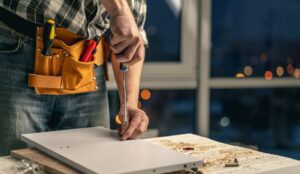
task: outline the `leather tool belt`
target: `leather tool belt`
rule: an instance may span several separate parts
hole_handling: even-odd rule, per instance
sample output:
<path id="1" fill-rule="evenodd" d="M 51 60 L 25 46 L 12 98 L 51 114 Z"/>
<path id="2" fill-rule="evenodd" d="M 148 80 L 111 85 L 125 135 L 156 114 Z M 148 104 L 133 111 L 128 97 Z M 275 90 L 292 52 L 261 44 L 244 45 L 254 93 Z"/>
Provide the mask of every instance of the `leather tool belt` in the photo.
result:
<path id="1" fill-rule="evenodd" d="M 83 39 L 79 36 L 63 28 L 55 28 L 55 37 L 53 41 L 52 54 L 51 56 L 45 56 L 41 53 L 43 46 L 43 27 L 37 27 L 36 32 L 36 43 L 35 54 L 34 73 L 29 74 L 28 83 L 29 87 L 33 87 L 36 94 L 60 95 L 92 92 L 98 90 L 94 68 L 94 66 L 105 65 L 107 71 L 107 57 L 105 58 L 104 48 L 105 46 L 104 38 L 102 36 L 96 48 L 96 52 L 92 61 L 86 62 L 78 61 L 84 52 L 88 43 L 88 40 Z M 107 78 L 107 72 L 106 70 L 106 80 Z"/>

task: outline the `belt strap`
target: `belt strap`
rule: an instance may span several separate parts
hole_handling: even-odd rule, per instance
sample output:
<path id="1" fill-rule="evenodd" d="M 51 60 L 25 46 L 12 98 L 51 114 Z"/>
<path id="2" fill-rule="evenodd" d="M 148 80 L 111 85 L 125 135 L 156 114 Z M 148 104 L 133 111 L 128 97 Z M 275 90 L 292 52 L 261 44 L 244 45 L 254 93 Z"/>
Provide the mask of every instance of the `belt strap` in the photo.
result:
<path id="1" fill-rule="evenodd" d="M 59 89 L 63 86 L 61 86 L 62 82 L 61 80 L 62 80 L 61 76 L 49 76 L 45 75 L 29 74 L 28 82 L 28 86 L 31 87 L 42 88 L 46 88 Z"/>
<path id="2" fill-rule="evenodd" d="M 21 33 L 26 36 L 30 37 L 31 38 L 35 38 L 35 30 L 37 26 L 37 25 L 24 19 L 9 11 L 1 7 L 0 8 L 0 21 L 1 21 L 8 26 Z"/>

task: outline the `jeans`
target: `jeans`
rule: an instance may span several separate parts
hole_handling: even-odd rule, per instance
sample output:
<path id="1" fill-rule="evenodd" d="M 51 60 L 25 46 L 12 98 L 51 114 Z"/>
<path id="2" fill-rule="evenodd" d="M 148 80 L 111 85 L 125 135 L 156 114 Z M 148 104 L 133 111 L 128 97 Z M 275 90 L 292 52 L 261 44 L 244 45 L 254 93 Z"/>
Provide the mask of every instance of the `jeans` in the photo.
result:
<path id="1" fill-rule="evenodd" d="M 22 133 L 27 133 L 47 131 L 96 126 L 103 126 L 109 128 L 109 116 L 108 101 L 104 71 L 104 66 L 95 67 L 98 89 L 96 92 L 85 93 L 81 94 L 57 96 L 51 95 L 36 95 L 33 89 L 27 86 L 28 73 L 33 73 L 34 65 L 34 56 L 35 42 L 34 40 L 16 32 L 2 23 L 0 23 L 0 156 L 8 155 L 10 150 L 22 148 L 27 146 L 19 140 Z"/>

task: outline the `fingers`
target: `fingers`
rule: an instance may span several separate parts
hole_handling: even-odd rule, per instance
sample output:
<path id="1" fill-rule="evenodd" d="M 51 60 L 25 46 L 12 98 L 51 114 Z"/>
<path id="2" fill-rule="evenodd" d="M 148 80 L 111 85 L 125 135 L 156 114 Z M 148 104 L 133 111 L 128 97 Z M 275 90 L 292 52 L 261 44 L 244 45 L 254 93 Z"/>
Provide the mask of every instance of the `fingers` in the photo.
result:
<path id="1" fill-rule="evenodd" d="M 122 134 L 122 129 L 120 128 L 117 129 L 117 133 L 121 138 Z"/>
<path id="2" fill-rule="evenodd" d="M 145 52 L 144 54 L 144 51 L 145 47 L 143 45 L 138 47 L 136 52 L 132 60 L 126 63 L 123 64 L 126 66 L 128 66 L 136 64 L 138 62 L 143 60 Z"/>
<path id="3" fill-rule="evenodd" d="M 135 54 L 132 59 L 128 62 L 124 63 L 123 60 L 124 59 L 119 59 L 116 57 L 124 57 L 121 55 L 115 55 L 115 58 L 121 62 L 126 66 L 134 65 L 135 64 L 143 60 L 144 58 L 145 51 L 145 47 L 142 45 L 143 46 L 139 46 L 136 51 Z"/>
<path id="4" fill-rule="evenodd" d="M 129 126 L 125 132 L 123 133 L 122 138 L 124 140 L 129 139 L 133 139 L 142 134 L 147 130 L 148 122 L 148 118 L 145 113 L 144 111 L 140 110 L 137 112 L 133 112 L 132 120 L 130 122 Z"/>
<path id="5" fill-rule="evenodd" d="M 127 48 L 131 45 L 132 45 L 132 41 L 133 43 L 132 39 L 128 39 L 126 40 L 125 38 L 125 40 L 117 44 L 113 45 L 112 46 L 112 43 L 110 47 L 115 54 L 120 54 Z"/>
<path id="6" fill-rule="evenodd" d="M 115 46 L 127 40 L 129 38 L 124 37 L 120 37 L 116 36 L 114 37 L 110 37 L 110 45 L 114 47 Z"/>
<path id="7" fill-rule="evenodd" d="M 142 117 L 141 116 L 137 116 L 137 114 L 133 113 L 135 115 L 132 118 L 128 127 L 125 131 L 124 133 L 123 131 L 122 139 L 124 140 L 129 138 L 138 127 L 141 121 L 142 121 Z"/>
<path id="8" fill-rule="evenodd" d="M 114 45 L 111 42 L 111 47 L 112 51 L 116 54 L 116 58 L 118 62 L 123 63 L 127 66 L 128 65 L 132 65 L 142 60 L 143 53 L 141 50 L 142 45 L 143 47 L 143 42 L 141 37 L 138 36 L 138 37 L 129 38 L 122 41 Z M 114 36 L 111 40 L 114 38 L 115 38 Z"/>
<path id="9" fill-rule="evenodd" d="M 143 134 L 145 132 L 146 132 L 148 125 L 147 121 L 145 120 L 143 121 L 142 121 L 138 127 L 134 132 L 129 138 L 131 139 L 135 139 L 139 136 Z"/>

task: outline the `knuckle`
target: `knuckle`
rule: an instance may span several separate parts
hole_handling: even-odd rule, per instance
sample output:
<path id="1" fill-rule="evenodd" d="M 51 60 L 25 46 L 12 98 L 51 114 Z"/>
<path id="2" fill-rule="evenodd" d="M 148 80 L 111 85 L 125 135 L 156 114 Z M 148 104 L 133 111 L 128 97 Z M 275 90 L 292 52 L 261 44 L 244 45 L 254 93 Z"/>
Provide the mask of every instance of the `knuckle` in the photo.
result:
<path id="1" fill-rule="evenodd" d="M 133 133 L 135 129 L 132 127 L 126 131 L 126 136 L 129 136 L 133 134 L 131 133 Z"/>
<path id="2" fill-rule="evenodd" d="M 137 63 L 138 62 L 142 60 L 143 59 L 139 56 L 137 57 L 136 58 Z"/>
<path id="3" fill-rule="evenodd" d="M 138 125 L 138 123 L 137 122 L 133 122 L 132 124 L 132 128 L 135 129 L 137 129 Z"/>
<path id="4" fill-rule="evenodd" d="M 146 114 L 145 111 L 141 110 L 140 111 L 143 116 L 147 115 Z"/>
<path id="5" fill-rule="evenodd" d="M 128 61 L 132 60 L 132 57 L 130 51 L 127 51 L 124 56 L 124 60 Z"/>
<path id="6" fill-rule="evenodd" d="M 139 36 L 137 38 L 137 44 L 140 45 L 143 43 L 143 39 Z"/>
<path id="7" fill-rule="evenodd" d="M 136 130 L 137 134 L 142 134 L 144 132 L 143 129 L 139 128 L 137 129 Z"/>
<path id="8" fill-rule="evenodd" d="M 114 53 L 115 51 L 115 54 L 119 54 L 122 53 L 122 50 L 120 49 L 115 49 Z"/>
<path id="9" fill-rule="evenodd" d="M 149 121 L 149 120 L 148 116 L 144 116 L 144 118 L 148 123 Z"/>
<path id="10" fill-rule="evenodd" d="M 119 32 L 120 36 L 126 36 L 126 30 L 121 29 Z"/>
<path id="11" fill-rule="evenodd" d="M 134 37 L 134 41 L 136 45 L 137 44 L 138 45 L 140 41 L 139 42 L 139 37 L 135 36 L 137 37 Z"/>
<path id="12" fill-rule="evenodd" d="M 119 54 L 119 51 L 115 48 L 112 49 L 113 53 L 118 54 Z"/>
<path id="13" fill-rule="evenodd" d="M 116 52 L 116 48 L 113 46 L 111 46 L 110 49 L 114 52 Z"/>
<path id="14" fill-rule="evenodd" d="M 137 63 L 136 61 L 132 61 L 128 64 L 131 65 L 133 65 Z"/>
<path id="15" fill-rule="evenodd" d="M 124 61 L 129 62 L 131 59 L 129 55 L 125 55 L 124 60 Z"/>

